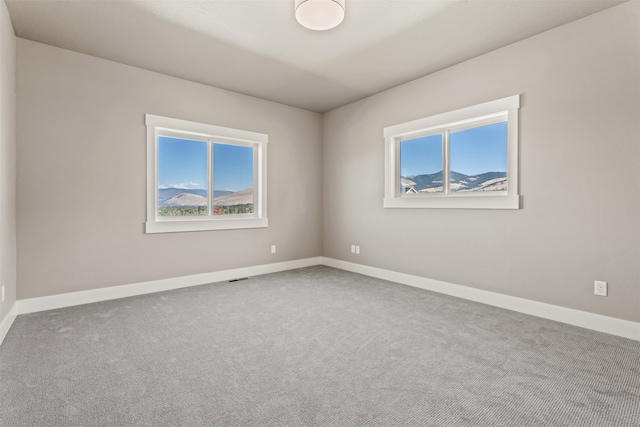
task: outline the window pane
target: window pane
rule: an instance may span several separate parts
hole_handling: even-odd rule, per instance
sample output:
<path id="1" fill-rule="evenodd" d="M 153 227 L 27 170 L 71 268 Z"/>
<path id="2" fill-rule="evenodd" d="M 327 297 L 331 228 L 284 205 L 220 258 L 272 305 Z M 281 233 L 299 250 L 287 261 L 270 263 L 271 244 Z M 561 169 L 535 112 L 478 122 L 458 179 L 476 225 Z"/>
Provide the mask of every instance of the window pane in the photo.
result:
<path id="1" fill-rule="evenodd" d="M 214 176 L 213 215 L 244 214 L 250 214 L 254 212 L 254 194 L 253 190 L 254 174 L 254 151 L 253 147 L 231 145 L 215 143 L 213 147 L 213 172 Z"/>
<path id="2" fill-rule="evenodd" d="M 494 124 L 451 133 L 450 138 L 450 192 L 507 191 L 507 122 Z"/>
<path id="3" fill-rule="evenodd" d="M 157 211 L 159 216 L 196 216 L 208 214 L 208 175 L 207 142 L 160 136 L 158 140 L 158 202 Z"/>
<path id="4" fill-rule="evenodd" d="M 443 191 L 443 182 L 442 178 L 443 162 L 443 153 L 442 134 L 435 135 L 403 141 L 400 144 L 401 194 L 436 193 Z"/>

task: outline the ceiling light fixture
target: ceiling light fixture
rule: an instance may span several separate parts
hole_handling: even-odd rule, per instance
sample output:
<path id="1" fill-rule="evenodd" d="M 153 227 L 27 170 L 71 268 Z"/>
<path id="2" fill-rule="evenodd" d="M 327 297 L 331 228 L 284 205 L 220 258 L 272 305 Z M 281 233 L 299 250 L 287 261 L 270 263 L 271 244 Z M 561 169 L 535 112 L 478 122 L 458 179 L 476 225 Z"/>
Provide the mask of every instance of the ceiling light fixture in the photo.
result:
<path id="1" fill-rule="evenodd" d="M 345 14 L 345 0 L 295 0 L 295 16 L 297 21 L 303 26 L 309 29 L 319 31 L 332 29 L 337 26 L 343 21 Z"/>

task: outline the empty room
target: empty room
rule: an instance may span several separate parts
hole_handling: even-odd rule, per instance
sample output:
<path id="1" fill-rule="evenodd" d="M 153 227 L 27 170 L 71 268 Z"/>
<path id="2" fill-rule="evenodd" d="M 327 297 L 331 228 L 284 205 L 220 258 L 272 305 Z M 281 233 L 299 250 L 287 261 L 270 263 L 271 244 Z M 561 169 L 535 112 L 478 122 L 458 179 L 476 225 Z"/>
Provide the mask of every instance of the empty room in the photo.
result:
<path id="1" fill-rule="evenodd" d="M 640 426 L 640 0 L 0 0 L 0 426 Z"/>

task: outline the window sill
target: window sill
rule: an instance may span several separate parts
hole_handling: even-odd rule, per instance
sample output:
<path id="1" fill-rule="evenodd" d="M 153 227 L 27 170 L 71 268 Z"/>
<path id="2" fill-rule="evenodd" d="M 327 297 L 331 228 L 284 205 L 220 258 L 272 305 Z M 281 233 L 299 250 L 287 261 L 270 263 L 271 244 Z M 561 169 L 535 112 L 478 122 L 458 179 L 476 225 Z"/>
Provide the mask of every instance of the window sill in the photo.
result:
<path id="1" fill-rule="evenodd" d="M 426 208 L 445 209 L 449 208 L 454 209 L 520 209 L 520 195 L 480 195 L 468 196 L 436 196 L 414 197 L 400 197 L 384 198 L 383 204 L 384 208 Z"/>
<path id="2" fill-rule="evenodd" d="M 156 233 L 187 232 L 196 231 L 206 231 L 255 228 L 264 228 L 268 227 L 268 218 L 240 218 L 230 219 L 204 220 L 177 220 L 155 221 L 149 221 L 145 223 L 145 234 Z"/>

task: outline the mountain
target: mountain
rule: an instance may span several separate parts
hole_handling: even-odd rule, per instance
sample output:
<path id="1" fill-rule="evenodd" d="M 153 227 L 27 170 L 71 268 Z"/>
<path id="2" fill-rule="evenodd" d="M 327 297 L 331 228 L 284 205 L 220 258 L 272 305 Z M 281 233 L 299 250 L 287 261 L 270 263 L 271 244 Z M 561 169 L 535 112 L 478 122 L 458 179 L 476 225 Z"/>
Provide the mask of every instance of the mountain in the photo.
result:
<path id="1" fill-rule="evenodd" d="M 507 182 L 507 176 L 506 172 L 488 172 L 476 175 L 468 175 L 453 171 L 450 171 L 450 188 L 452 192 L 466 192 L 497 191 L 506 190 Z M 442 191 L 443 184 L 442 179 L 442 171 L 431 174 L 426 174 L 404 177 L 400 177 L 404 180 L 412 181 L 416 184 L 412 187 L 418 192 L 435 192 Z"/>
<path id="2" fill-rule="evenodd" d="M 205 206 L 208 195 L 207 190 L 203 189 L 191 189 L 169 188 L 158 189 L 158 207 L 169 206 L 187 206 L 189 205 L 168 204 L 171 199 L 182 194 L 192 195 L 196 195 L 205 198 Z M 222 196 L 233 193 L 232 191 L 216 190 L 214 193 L 214 198 Z M 201 206 L 203 205 L 196 204 L 190 206 Z M 182 198 L 185 200 L 187 198 Z"/>
<path id="3" fill-rule="evenodd" d="M 214 199 L 214 205 L 219 206 L 229 206 L 245 204 L 253 204 L 253 189 L 251 188 L 216 197 Z"/>
<path id="4" fill-rule="evenodd" d="M 207 198 L 197 194 L 187 193 L 181 193 L 165 201 L 163 206 L 207 206 L 208 202 Z"/>
<path id="5" fill-rule="evenodd" d="M 420 191 L 433 188 L 434 189 L 438 188 L 443 186 L 442 177 L 442 171 L 432 174 L 428 174 L 412 176 L 408 178 L 415 183 L 414 190 Z"/>

